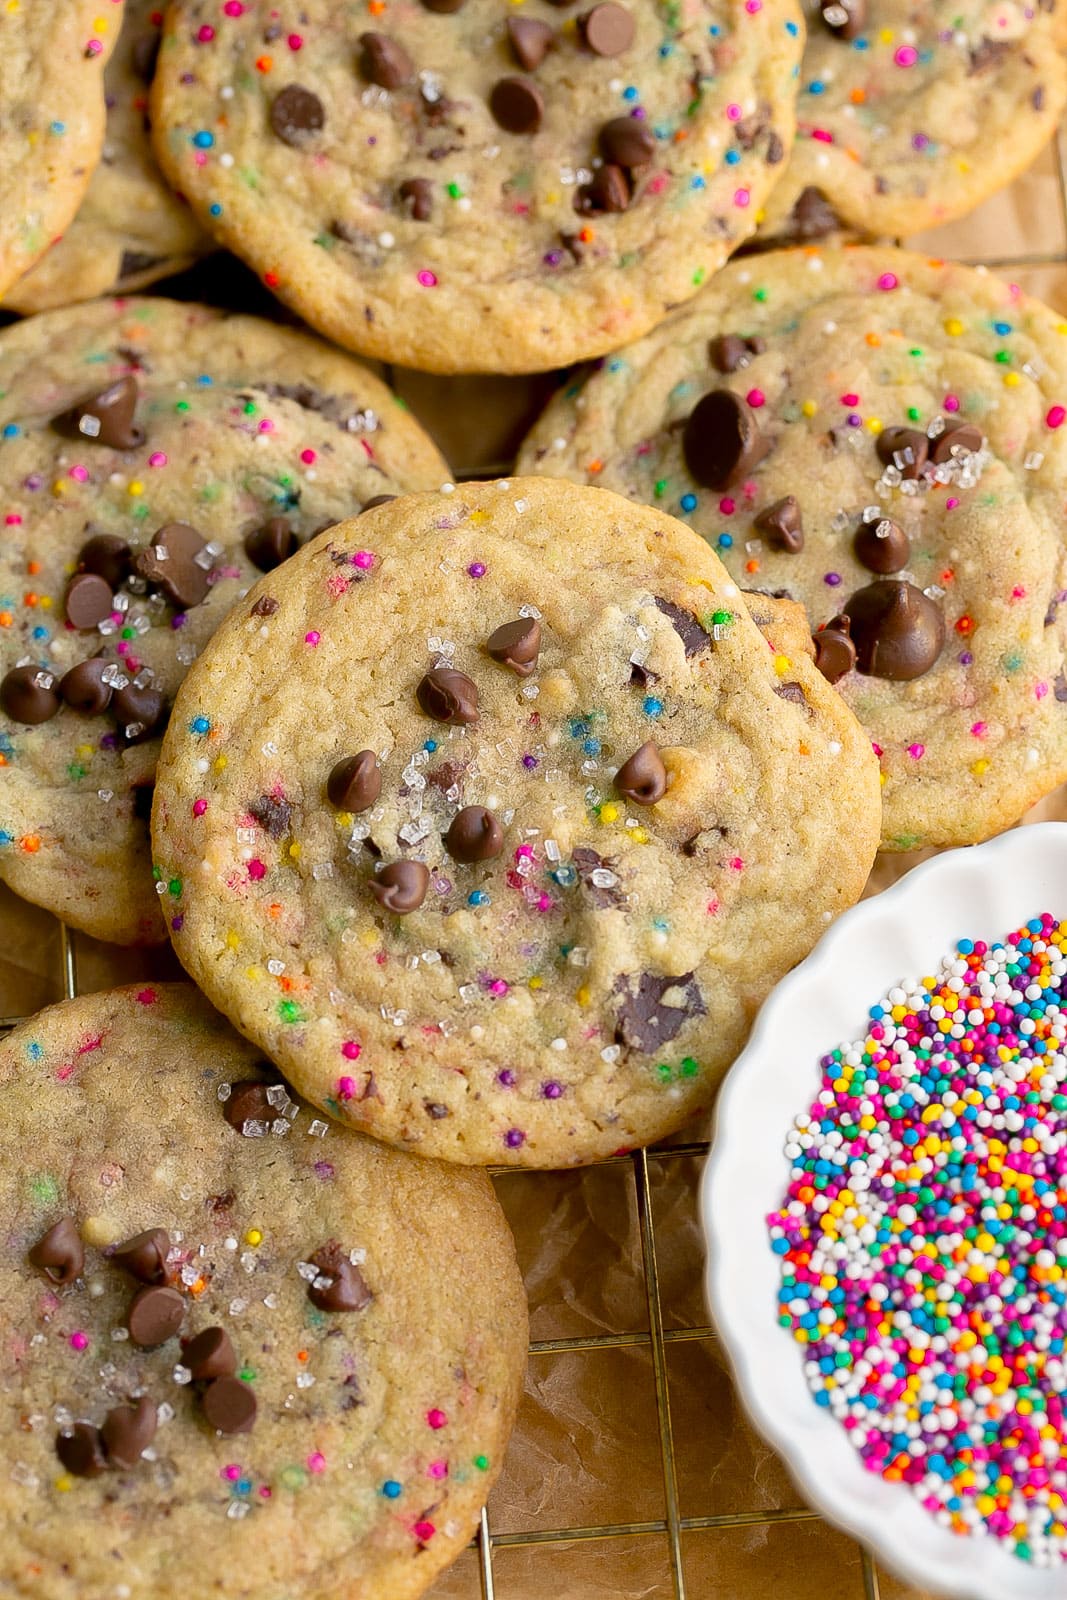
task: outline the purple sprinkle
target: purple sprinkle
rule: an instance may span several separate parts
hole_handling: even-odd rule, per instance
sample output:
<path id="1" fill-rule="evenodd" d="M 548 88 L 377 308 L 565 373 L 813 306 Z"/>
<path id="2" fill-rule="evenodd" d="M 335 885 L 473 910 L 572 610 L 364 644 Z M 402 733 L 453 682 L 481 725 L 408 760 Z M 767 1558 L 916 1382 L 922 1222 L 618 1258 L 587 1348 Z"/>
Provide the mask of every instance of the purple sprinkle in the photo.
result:
<path id="1" fill-rule="evenodd" d="M 842 581 L 840 574 L 835 572 L 831 572 L 824 575 L 824 582 L 831 587 L 836 587 L 840 585 Z"/>
<path id="2" fill-rule="evenodd" d="M 642 120 L 646 118 L 647 114 L 644 108 L 640 106 L 636 106 L 631 112 L 630 115 L 635 119 Z"/>
<path id="3" fill-rule="evenodd" d="M 516 1074 L 510 1069 L 505 1068 L 499 1071 L 497 1075 L 497 1080 L 500 1085 L 506 1088 L 514 1087 L 516 1080 Z"/>
<path id="4" fill-rule="evenodd" d="M 861 425 L 862 418 L 857 413 L 850 413 L 846 419 L 848 425 L 852 427 L 857 427 Z"/>
<path id="5" fill-rule="evenodd" d="M 171 618 L 171 627 L 175 630 L 179 630 L 185 626 L 187 621 L 187 614 L 178 612 Z"/>
<path id="6" fill-rule="evenodd" d="M 24 481 L 24 487 L 30 491 L 37 491 L 43 486 L 43 478 L 38 474 L 35 473 L 28 476 Z"/>
<path id="7" fill-rule="evenodd" d="M 550 1080 L 543 1084 L 542 1089 L 542 1094 L 545 1099 L 557 1099 L 561 1097 L 563 1093 L 563 1086 L 558 1081 Z"/>
<path id="8" fill-rule="evenodd" d="M 526 1136 L 524 1132 L 516 1128 L 510 1128 L 504 1136 L 504 1141 L 506 1146 L 511 1149 L 516 1149 L 522 1146 L 525 1141 Z"/>
<path id="9" fill-rule="evenodd" d="M 99 748 L 109 750 L 117 748 L 119 742 L 117 734 L 109 732 L 101 737 L 99 741 Z"/>
<path id="10" fill-rule="evenodd" d="M 973 663 L 973 655 L 970 651 L 965 651 L 960 653 L 958 658 L 961 665 L 968 666 Z"/>
<path id="11" fill-rule="evenodd" d="M 484 563 L 477 561 L 471 563 L 467 569 L 468 575 L 475 579 L 479 579 L 485 575 L 487 569 Z"/>
<path id="12" fill-rule="evenodd" d="M 561 251 L 553 250 L 546 253 L 543 258 L 544 264 L 551 267 L 556 267 L 561 263 L 563 256 Z"/>
<path id="13" fill-rule="evenodd" d="M 172 919 L 171 926 L 173 931 L 180 932 L 184 923 L 184 916 L 179 914 Z"/>
<path id="14" fill-rule="evenodd" d="M 323 1181 L 329 1181 L 333 1179 L 335 1175 L 335 1170 L 333 1165 L 328 1161 L 316 1161 L 313 1168 L 316 1175 Z"/>
<path id="15" fill-rule="evenodd" d="M 913 147 L 918 151 L 924 150 L 930 142 L 927 136 L 920 132 L 913 134 L 912 141 Z"/>
<path id="16" fill-rule="evenodd" d="M 538 765 L 538 758 L 528 753 L 523 755 L 522 760 L 522 764 L 526 770 L 534 770 Z"/>

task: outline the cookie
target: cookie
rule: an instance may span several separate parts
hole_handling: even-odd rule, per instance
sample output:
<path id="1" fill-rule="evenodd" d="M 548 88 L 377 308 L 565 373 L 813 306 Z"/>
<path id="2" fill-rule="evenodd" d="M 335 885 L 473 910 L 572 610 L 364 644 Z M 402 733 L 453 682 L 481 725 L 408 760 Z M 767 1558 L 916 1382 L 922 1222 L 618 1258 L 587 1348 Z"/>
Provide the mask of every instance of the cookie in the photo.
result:
<path id="1" fill-rule="evenodd" d="M 323 1600 L 342 1591 L 369 1600 L 411 1600 L 469 1541 L 503 1456 L 520 1393 L 527 1338 L 525 1298 L 507 1225 L 485 1177 L 410 1159 L 318 1119 L 188 985 L 147 985 L 92 995 L 45 1011 L 0 1042 L 5 1109 L 1 1139 L 5 1225 L 0 1324 L 9 1358 L 4 1390 L 1 1573 L 5 1590 L 55 1599 L 181 1600 L 192 1592 L 232 1600 Z"/>
<path id="2" fill-rule="evenodd" d="M 0 802 L 0 880 L 95 936 L 124 943 L 162 939 L 164 931 L 151 881 L 147 821 L 160 735 L 176 686 L 218 622 L 259 573 L 278 563 L 300 539 L 348 515 L 375 496 L 441 483 L 448 470 L 434 447 L 384 385 L 354 361 L 303 334 L 257 320 L 159 300 L 98 302 L 14 324 L 0 334 Z"/>
<path id="3" fill-rule="evenodd" d="M 553 401 L 520 452 L 521 469 L 594 482 L 682 517 L 713 546 L 739 582 L 786 593 L 807 607 L 821 665 L 871 734 L 883 775 L 884 848 L 973 843 L 1017 821 L 1025 808 L 1067 778 L 1067 678 L 1064 667 L 1067 580 L 1061 517 L 1067 482 L 1067 320 L 984 272 L 887 249 L 855 249 L 841 252 L 781 252 L 732 264 L 697 301 L 649 337 L 620 353 Z"/>
<path id="4" fill-rule="evenodd" d="M 1024 170 L 1054 134 L 1067 100 L 1067 65 L 1061 52 L 1067 40 L 1062 8 L 1053 0 L 1034 7 L 1010 0 L 829 0 L 810 7 L 797 106 L 797 136 L 783 177 L 766 202 L 757 242 L 796 245 L 845 230 L 870 235 L 908 236 L 962 217 Z"/>
<path id="5" fill-rule="evenodd" d="M 275 292 L 320 331 L 353 350 L 435 372 L 545 370 L 606 351 L 654 326 L 672 304 L 686 300 L 748 234 L 790 143 L 802 27 L 794 0 L 684 0 L 666 7 L 649 0 L 610 0 L 578 15 L 566 0 L 530 0 L 511 14 L 495 0 L 398 0 L 378 15 L 320 0 L 255 0 L 227 9 L 213 0 L 183 0 L 169 9 L 153 94 L 154 135 L 160 164 L 212 233 L 253 266 Z"/>
<path id="6" fill-rule="evenodd" d="M 105 73 L 107 116 L 102 157 L 72 224 L 32 271 L 11 288 L 4 301 L 6 308 L 25 313 L 51 309 L 113 292 L 131 292 L 179 270 L 212 247 L 209 239 L 198 227 L 188 207 L 166 186 L 152 156 L 147 127 L 147 100 L 160 34 L 161 16 L 154 0 L 124 0 L 122 31 Z"/>
<path id="7" fill-rule="evenodd" d="M 518 478 L 406 498 L 325 533 L 238 605 L 182 685 L 162 755 L 152 824 L 156 869 L 177 954 L 208 994 L 328 1114 L 403 1147 L 456 1161 L 554 1167 L 589 1161 L 663 1136 L 706 1107 L 768 990 L 861 891 L 878 841 L 878 773 L 864 733 L 803 652 L 794 659 L 765 641 L 717 558 L 680 523 L 598 491 Z"/>
<path id="8" fill-rule="evenodd" d="M 33 265 L 71 222 L 99 160 L 105 132 L 104 68 L 116 42 L 122 21 L 121 0 L 66 0 L 58 7 L 49 0 L 21 0 L 0 12 L 0 170 L 0 296 Z"/>

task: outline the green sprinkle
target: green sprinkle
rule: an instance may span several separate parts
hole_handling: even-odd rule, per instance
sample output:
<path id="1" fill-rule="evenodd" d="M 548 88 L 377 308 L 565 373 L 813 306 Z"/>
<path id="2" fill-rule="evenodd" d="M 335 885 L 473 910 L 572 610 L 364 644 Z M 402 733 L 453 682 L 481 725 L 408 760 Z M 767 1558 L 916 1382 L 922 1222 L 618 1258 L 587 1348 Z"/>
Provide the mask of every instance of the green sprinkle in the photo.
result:
<path id="1" fill-rule="evenodd" d="M 757 289 L 753 293 L 753 299 L 761 303 L 765 303 L 768 298 L 768 290 L 762 287 Z"/>
<path id="2" fill-rule="evenodd" d="M 452 199 L 456 200 L 462 197 L 463 193 L 460 183 L 455 182 L 450 182 L 447 186 L 447 192 Z"/>
<path id="3" fill-rule="evenodd" d="M 245 415 L 254 415 L 257 410 L 256 403 L 249 401 L 244 404 L 243 411 Z"/>
<path id="4" fill-rule="evenodd" d="M 31 1192 L 35 1200 L 43 1204 L 53 1204 L 58 1200 L 59 1194 L 58 1183 L 50 1175 L 38 1174 L 31 1179 Z"/>
<path id="5" fill-rule="evenodd" d="M 919 408 L 913 406 L 908 408 L 907 409 L 907 416 L 910 421 L 919 421 L 921 414 Z"/>
<path id="6" fill-rule="evenodd" d="M 690 1078 L 695 1076 L 699 1071 L 699 1067 L 697 1061 L 690 1057 L 682 1059 L 681 1066 L 681 1075 L 685 1078 Z"/>
<path id="7" fill-rule="evenodd" d="M 667 487 L 667 480 L 661 479 L 654 484 L 654 497 L 658 499 L 662 497 Z"/>
<path id="8" fill-rule="evenodd" d="M 189 411 L 191 407 L 189 402 L 185 400 L 179 400 L 175 406 L 175 410 L 180 413 L 185 413 Z"/>
<path id="9" fill-rule="evenodd" d="M 278 1013 L 281 1019 L 287 1023 L 294 1023 L 306 1020 L 298 1004 L 290 999 L 279 1002 Z"/>
<path id="10" fill-rule="evenodd" d="M 655 1069 L 660 1079 L 665 1082 L 669 1082 L 671 1078 L 671 1067 L 665 1063 L 659 1063 Z"/>
<path id="11" fill-rule="evenodd" d="M 731 624 L 734 619 L 733 613 L 727 611 L 717 611 L 712 613 L 712 624 L 718 626 L 723 626 Z"/>
<path id="12" fill-rule="evenodd" d="M 1006 350 L 1000 350 L 995 353 L 995 361 L 1000 364 L 1010 364 L 1012 357 L 1010 352 Z"/>
<path id="13" fill-rule="evenodd" d="M 242 1382 L 254 1382 L 257 1376 L 255 1369 L 247 1366 L 241 1370 L 239 1375 Z"/>
<path id="14" fill-rule="evenodd" d="M 173 878 L 169 880 L 167 887 L 169 895 L 175 898 L 180 897 L 182 890 L 182 881 L 178 878 Z"/>
<path id="15" fill-rule="evenodd" d="M 695 286 L 701 285 L 705 279 L 706 271 L 704 267 L 699 267 L 693 274 L 691 281 Z"/>
<path id="16" fill-rule="evenodd" d="M 309 1474 L 304 1468 L 298 1465 L 284 1467 L 279 1474 L 279 1482 L 284 1488 L 294 1491 L 304 1488 L 309 1480 Z"/>
<path id="17" fill-rule="evenodd" d="M 487 1456 L 483 1454 L 479 1454 L 473 1458 L 473 1464 L 478 1471 L 484 1471 L 488 1470 L 489 1464 L 489 1460 Z"/>

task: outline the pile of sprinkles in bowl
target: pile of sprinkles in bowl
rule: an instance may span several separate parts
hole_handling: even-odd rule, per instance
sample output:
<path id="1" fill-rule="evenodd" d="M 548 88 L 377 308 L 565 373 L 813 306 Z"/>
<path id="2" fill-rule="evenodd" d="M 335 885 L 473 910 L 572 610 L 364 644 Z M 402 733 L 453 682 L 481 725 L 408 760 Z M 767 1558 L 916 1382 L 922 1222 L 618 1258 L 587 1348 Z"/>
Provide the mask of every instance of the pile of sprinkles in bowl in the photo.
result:
<path id="1" fill-rule="evenodd" d="M 807 1114 L 798 1116 L 785 1148 L 792 1168 L 786 1202 L 768 1219 L 773 1251 L 781 1257 L 780 1322 L 806 1350 L 805 1372 L 816 1401 L 841 1422 L 867 1469 L 907 1485 L 939 1523 L 961 1534 L 994 1536 L 1025 1562 L 1048 1567 L 1067 1559 L 1067 1425 L 1065 1421 L 1067 1314 L 1067 1010 L 1067 923 L 1045 912 L 995 944 L 961 939 L 933 976 L 903 982 L 871 1008 L 866 1033 L 822 1058 L 822 1088 Z"/>

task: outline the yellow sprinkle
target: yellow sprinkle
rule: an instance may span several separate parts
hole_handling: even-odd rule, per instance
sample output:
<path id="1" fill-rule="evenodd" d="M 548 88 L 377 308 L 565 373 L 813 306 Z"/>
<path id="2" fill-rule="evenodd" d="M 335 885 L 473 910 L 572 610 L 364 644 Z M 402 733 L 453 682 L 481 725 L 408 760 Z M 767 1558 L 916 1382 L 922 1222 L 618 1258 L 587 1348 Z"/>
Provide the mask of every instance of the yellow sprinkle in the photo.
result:
<path id="1" fill-rule="evenodd" d="M 73 1487 L 73 1479 L 69 1476 L 64 1474 L 54 1481 L 54 1486 L 57 1491 L 64 1493 L 69 1492 Z M 9 9 L 14 9 L 14 7 L 9 6 Z"/>
<path id="2" fill-rule="evenodd" d="M 360 936 L 360 943 L 368 947 L 375 947 L 378 943 L 378 935 L 375 929 L 366 929 Z"/>
<path id="3" fill-rule="evenodd" d="M 106 18 L 102 17 L 96 17 L 93 23 L 93 31 L 97 33 L 106 33 L 108 26 L 108 22 Z"/>
<path id="4" fill-rule="evenodd" d="M 236 931 L 231 929 L 227 932 L 225 941 L 228 948 L 235 950 L 239 948 L 240 942 L 240 938 Z"/>
<path id="5" fill-rule="evenodd" d="M 256 964 L 246 968 L 245 975 L 250 981 L 255 981 L 263 977 L 264 973 L 264 969 Z"/>
<path id="6" fill-rule="evenodd" d="M 52 597 L 48 596 L 42 596 L 39 602 L 41 609 L 47 610 L 52 608 L 53 602 Z"/>
<path id="7" fill-rule="evenodd" d="M 534 975 L 528 981 L 528 987 L 532 990 L 537 990 L 543 987 L 543 980 L 540 976 Z"/>
<path id="8" fill-rule="evenodd" d="M 883 423 L 881 419 L 876 417 L 867 418 L 866 425 L 868 431 L 877 436 L 883 429 Z"/>
<path id="9" fill-rule="evenodd" d="M 879 776 L 880 786 L 884 787 L 887 782 L 887 776 L 885 772 L 880 772 Z"/>
<path id="10" fill-rule="evenodd" d="M 964 331 L 964 323 L 957 318 L 951 317 L 945 320 L 943 325 L 945 332 L 951 336 L 960 336 Z"/>
<path id="11" fill-rule="evenodd" d="M 68 492 L 68 486 L 65 481 L 60 479 L 53 482 L 52 487 L 53 496 L 60 497 Z"/>
<path id="12" fill-rule="evenodd" d="M 467 520 L 470 525 L 480 525 L 484 523 L 488 520 L 488 513 L 483 510 L 476 510 L 471 514 Z"/>
<path id="13" fill-rule="evenodd" d="M 228 766 L 228 757 L 221 753 L 215 760 L 213 764 L 214 770 L 221 772 Z"/>
<path id="14" fill-rule="evenodd" d="M 791 665 L 790 659 L 786 656 L 782 654 L 776 654 L 773 663 L 777 676 L 781 676 L 790 669 Z"/>
<path id="15" fill-rule="evenodd" d="M 1055 326 L 1055 331 L 1060 334 L 1067 334 L 1067 322 L 1061 322 Z"/>
<path id="16" fill-rule="evenodd" d="M 288 852 L 291 858 L 295 860 L 300 857 L 302 847 L 299 841 L 290 841 Z"/>
<path id="17" fill-rule="evenodd" d="M 1003 383 L 1005 387 L 1013 388 L 1019 385 L 1021 381 L 1020 375 L 1015 372 L 1011 371 L 1004 374 Z"/>
<path id="18" fill-rule="evenodd" d="M 576 993 L 576 998 L 577 1002 L 580 1006 L 585 1007 L 590 1003 L 591 996 L 591 992 L 588 987 L 583 985 Z"/>
<path id="19" fill-rule="evenodd" d="M 344 831 L 351 827 L 354 819 L 352 814 L 345 812 L 338 812 L 335 817 L 335 825 L 340 829 Z"/>
<path id="20" fill-rule="evenodd" d="M 885 28 L 880 30 L 879 35 L 879 39 L 881 43 L 885 44 L 892 43 L 894 36 L 894 30 Z"/>
<path id="21" fill-rule="evenodd" d="M 250 1228 L 245 1235 L 245 1242 L 249 1245 L 255 1247 L 262 1243 L 263 1235 L 261 1231 L 257 1228 Z"/>
<path id="22" fill-rule="evenodd" d="M 612 802 L 608 802 L 601 807 L 599 817 L 602 824 L 609 824 L 618 820 L 619 814 L 619 807 Z"/>
<path id="23" fill-rule="evenodd" d="M 650 837 L 648 831 L 642 826 L 638 826 L 630 830 L 629 836 L 633 842 L 642 845 L 647 843 Z"/>
<path id="24" fill-rule="evenodd" d="M 77 747 L 75 753 L 79 760 L 84 760 L 91 759 L 94 753 L 94 746 L 84 744 Z"/>
<path id="25" fill-rule="evenodd" d="M 131 496 L 136 497 L 142 495 L 144 486 L 142 482 L 138 480 L 132 480 L 127 488 L 127 493 Z"/>
<path id="26" fill-rule="evenodd" d="M 802 401 L 801 410 L 804 416 L 809 418 L 814 415 L 817 409 L 816 401 L 809 400 Z"/>
<path id="27" fill-rule="evenodd" d="M 544 197 L 546 203 L 553 205 L 558 203 L 560 197 L 558 192 L 554 191 L 549 191 Z"/>
<path id="28" fill-rule="evenodd" d="M 971 772 L 976 776 L 981 776 L 988 770 L 989 764 L 988 759 L 980 758 L 971 765 Z"/>

